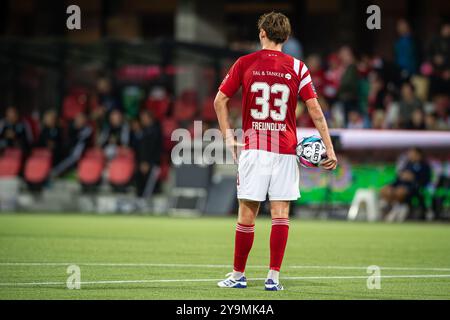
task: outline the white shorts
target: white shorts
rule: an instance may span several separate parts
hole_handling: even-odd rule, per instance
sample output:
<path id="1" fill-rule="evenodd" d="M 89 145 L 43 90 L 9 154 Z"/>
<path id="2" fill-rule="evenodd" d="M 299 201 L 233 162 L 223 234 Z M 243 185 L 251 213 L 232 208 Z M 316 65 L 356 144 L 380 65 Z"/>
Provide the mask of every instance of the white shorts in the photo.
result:
<path id="1" fill-rule="evenodd" d="M 265 201 L 268 193 L 269 195 L 269 200 L 274 200 L 285 201 L 296 200 L 300 197 L 299 184 L 299 166 L 297 156 L 295 155 L 280 154 L 261 150 L 242 150 L 239 159 L 238 166 L 237 195 L 238 199 L 244 199 L 256 201 Z"/>

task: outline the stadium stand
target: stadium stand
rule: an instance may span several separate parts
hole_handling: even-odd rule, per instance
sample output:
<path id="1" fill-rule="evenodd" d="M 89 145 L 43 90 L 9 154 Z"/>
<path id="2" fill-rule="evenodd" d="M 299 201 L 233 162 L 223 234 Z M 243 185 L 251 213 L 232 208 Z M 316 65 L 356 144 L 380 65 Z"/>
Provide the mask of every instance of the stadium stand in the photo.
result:
<path id="1" fill-rule="evenodd" d="M 109 191 L 111 185 L 117 190 L 132 183 L 139 166 L 139 155 L 137 147 L 144 131 L 137 112 L 148 109 L 161 125 L 163 152 L 161 158 L 159 180 L 167 183 L 171 172 L 175 171 L 171 166 L 171 150 L 177 142 L 170 139 L 175 129 L 183 128 L 194 134 L 193 121 L 202 120 L 203 129 L 218 127 L 213 101 L 218 86 L 237 57 L 255 50 L 254 42 L 250 46 L 237 36 L 235 43 L 224 43 L 220 48 L 213 45 L 188 44 L 180 41 L 157 41 L 150 37 L 144 41 L 131 44 L 125 40 L 118 42 L 103 39 L 83 45 L 82 53 L 77 45 L 62 39 L 67 55 L 59 56 L 52 46 L 37 37 L 38 49 L 45 48 L 55 64 L 39 64 L 33 54 L 34 43 L 13 43 L 6 39 L 1 43 L 13 53 L 28 50 L 31 57 L 17 57 L 13 54 L 5 59 L 18 68 L 4 73 L 14 75 L 15 80 L 5 89 L 20 93 L 29 91 L 33 94 L 19 94 L 20 99 L 0 94 L 0 103 L 6 108 L 10 102 L 16 103 L 20 114 L 19 120 L 28 124 L 34 136 L 16 158 L 0 141 L 0 176 L 21 177 L 22 164 L 25 163 L 23 175 L 24 181 L 41 183 L 47 179 L 48 158 L 39 156 L 35 147 L 47 146 L 48 138 L 41 144 L 32 143 L 44 128 L 41 116 L 50 108 L 57 110 L 58 116 L 56 127 L 61 129 L 61 148 L 53 158 L 52 183 L 71 179 L 74 167 L 76 172 L 75 184 Z M 430 28 L 431 48 L 423 34 L 417 34 L 417 48 L 421 51 L 409 72 L 405 73 L 399 61 L 404 51 L 398 51 L 395 59 L 390 58 L 377 47 L 370 48 L 360 47 L 353 53 L 340 39 L 326 47 L 319 43 L 315 48 L 308 44 L 313 39 L 305 39 L 305 55 L 301 58 L 309 67 L 324 113 L 331 128 L 336 129 L 418 130 L 443 132 L 450 130 L 450 108 L 447 46 L 448 25 L 441 30 Z M 103 144 L 99 147 L 99 138 L 105 131 L 109 117 L 116 110 L 123 114 L 124 128 L 129 127 L 130 139 L 123 143 L 110 143 L 110 134 L 106 135 Z M 240 127 L 241 96 L 238 92 L 229 102 L 230 117 L 233 127 Z M 314 126 L 307 111 L 299 102 L 297 126 L 302 129 Z M 107 160 L 105 146 L 110 144 L 115 151 L 116 145 L 125 145 L 131 149 L 120 149 Z M 344 86 L 357 89 L 350 104 L 341 97 L 346 94 Z M 73 129 L 74 123 L 80 114 L 86 117 L 83 126 Z M 395 47 L 394 33 L 382 48 L 391 50 Z M 41 78 L 30 77 L 28 69 L 40 70 Z M 412 205 L 419 205 L 420 216 L 424 215 L 419 196 Z M 351 159 L 356 163 L 368 160 L 361 156 Z M 444 62 L 435 61 L 435 54 L 444 57 Z M 376 156 L 386 163 L 393 160 L 381 158 L 382 151 Z M 32 90 L 26 87 L 27 82 L 35 84 Z M 72 67 L 58 69 L 55 65 L 67 65 Z M 348 69 L 352 70 L 351 77 L 344 76 Z M 443 164 L 449 162 L 438 154 Z M 34 150 L 27 160 L 29 150 Z M 46 170 L 31 170 L 38 167 Z M 108 63 L 101 63 L 108 57 Z M 61 85 L 54 86 L 61 79 Z"/>
<path id="2" fill-rule="evenodd" d="M 165 96 L 161 98 L 154 98 L 150 97 L 146 100 L 146 104 L 145 105 L 148 110 L 152 112 L 156 119 L 160 121 L 164 119 L 169 109 L 170 103 L 170 99 Z"/>
<path id="3" fill-rule="evenodd" d="M 181 121 L 188 121 L 194 118 L 194 114 L 195 115 L 197 111 L 197 104 L 191 101 L 186 101 L 182 99 L 179 99 L 175 101 L 173 115 L 176 120 Z"/>
<path id="4" fill-rule="evenodd" d="M 170 151 L 175 144 L 175 142 L 171 140 L 171 135 L 173 131 L 179 127 L 177 120 L 173 118 L 167 118 L 162 121 L 163 145 L 163 147 L 166 152 Z"/>
<path id="5" fill-rule="evenodd" d="M 85 90 L 78 88 L 74 88 L 71 93 L 64 98 L 62 109 L 62 118 L 69 121 L 74 119 L 80 112 L 85 112 L 87 107 L 87 94 Z"/>
<path id="6" fill-rule="evenodd" d="M 202 112 L 201 116 L 204 121 L 213 122 L 217 121 L 217 117 L 214 108 L 214 97 L 210 96 L 205 99 L 202 104 Z"/>

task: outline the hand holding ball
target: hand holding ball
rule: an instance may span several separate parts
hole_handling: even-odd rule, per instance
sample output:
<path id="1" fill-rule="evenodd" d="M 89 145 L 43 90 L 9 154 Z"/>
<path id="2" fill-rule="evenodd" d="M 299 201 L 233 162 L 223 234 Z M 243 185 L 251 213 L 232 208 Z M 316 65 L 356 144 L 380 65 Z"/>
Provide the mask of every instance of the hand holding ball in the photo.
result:
<path id="1" fill-rule="evenodd" d="M 317 136 L 311 136 L 302 139 L 297 146 L 296 151 L 299 161 L 302 166 L 308 168 L 321 166 L 320 165 L 322 161 L 327 158 L 326 149 L 324 144 L 321 138 Z"/>

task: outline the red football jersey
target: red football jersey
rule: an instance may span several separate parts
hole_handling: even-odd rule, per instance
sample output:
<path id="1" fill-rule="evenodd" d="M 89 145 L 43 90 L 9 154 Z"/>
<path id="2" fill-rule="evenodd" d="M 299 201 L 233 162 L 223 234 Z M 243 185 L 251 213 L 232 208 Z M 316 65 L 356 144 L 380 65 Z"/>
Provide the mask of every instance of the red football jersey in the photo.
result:
<path id="1" fill-rule="evenodd" d="M 294 154 L 297 145 L 296 126 L 296 117 L 297 95 L 304 101 L 317 97 L 309 72 L 305 64 L 299 60 L 279 51 L 264 49 L 239 58 L 231 68 L 219 88 L 222 93 L 231 98 L 242 85 L 242 128 L 244 132 L 243 142 L 246 149 L 256 149 L 285 154 Z"/>

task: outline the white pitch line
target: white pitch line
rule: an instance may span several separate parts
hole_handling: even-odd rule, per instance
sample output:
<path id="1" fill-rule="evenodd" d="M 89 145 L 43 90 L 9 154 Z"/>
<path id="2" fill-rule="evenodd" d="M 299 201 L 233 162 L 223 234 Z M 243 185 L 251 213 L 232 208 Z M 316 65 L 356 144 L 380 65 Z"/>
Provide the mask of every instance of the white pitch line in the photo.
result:
<path id="1" fill-rule="evenodd" d="M 358 266 L 304 266 L 298 266 L 292 265 L 294 266 L 287 266 L 288 268 L 299 269 L 324 269 L 357 270 L 366 270 L 367 268 L 368 267 Z M 410 271 L 450 271 L 450 268 L 436 267 L 390 267 L 378 266 L 383 270 L 387 270 Z"/>
<path id="2" fill-rule="evenodd" d="M 80 285 L 103 284 L 123 284 L 144 283 L 148 283 L 193 282 L 209 282 L 220 281 L 224 279 L 152 279 L 150 280 L 110 280 L 88 281 L 80 282 Z M 367 279 L 369 276 L 301 276 L 297 277 L 282 277 L 279 279 L 288 280 L 334 280 L 345 279 L 349 280 L 356 279 Z M 0 283 L 0 286 L 41 286 L 66 285 L 66 282 L 24 282 L 20 283 Z M 388 278 L 392 279 L 399 278 L 450 278 L 450 274 L 437 274 L 435 275 L 391 275 L 379 276 L 379 278 Z M 254 281 L 265 280 L 265 278 L 250 278 L 249 281 Z"/>
<path id="3" fill-rule="evenodd" d="M 208 264 L 186 264 L 152 263 L 106 263 L 98 262 L 88 263 L 65 262 L 67 263 L 59 262 L 42 262 L 44 263 L 36 262 L 23 262 L 7 262 L 5 263 L 0 263 L 0 266 L 65 266 L 75 264 L 79 266 L 96 266 L 119 267 L 173 267 L 178 268 L 176 267 L 209 268 L 230 268 L 232 265 Z M 250 267 L 263 268 L 267 268 L 267 266 L 247 266 Z"/>
<path id="4" fill-rule="evenodd" d="M 232 265 L 216 264 L 185 264 L 163 263 L 117 263 L 95 262 L 75 263 L 77 262 L 0 262 L 0 266 L 67 266 L 73 264 L 80 266 L 94 266 L 117 267 L 158 267 L 181 268 L 232 268 Z M 348 270 L 366 270 L 368 266 L 331 266 L 309 265 L 288 265 L 282 267 L 285 269 L 325 269 Z M 387 267 L 379 266 L 383 270 L 414 271 L 450 271 L 450 268 L 440 267 Z M 268 266 L 258 265 L 250 265 L 246 268 L 263 269 L 269 268 Z"/>

